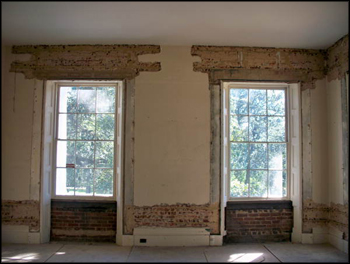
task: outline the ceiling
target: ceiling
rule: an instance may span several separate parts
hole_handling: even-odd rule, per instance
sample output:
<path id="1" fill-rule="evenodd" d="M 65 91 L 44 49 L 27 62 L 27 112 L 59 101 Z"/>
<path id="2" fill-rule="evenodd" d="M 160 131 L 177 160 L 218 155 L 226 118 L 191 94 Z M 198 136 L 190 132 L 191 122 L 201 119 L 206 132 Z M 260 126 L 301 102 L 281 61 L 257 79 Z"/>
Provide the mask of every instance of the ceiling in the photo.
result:
<path id="1" fill-rule="evenodd" d="M 327 48 L 348 33 L 349 10 L 347 1 L 341 2 L 332 1 L 328 2 L 6 2 L 2 2 L 2 45 L 44 44 L 134 44 L 181 45 L 183 46 L 198 45 L 217 45 L 321 49 Z"/>

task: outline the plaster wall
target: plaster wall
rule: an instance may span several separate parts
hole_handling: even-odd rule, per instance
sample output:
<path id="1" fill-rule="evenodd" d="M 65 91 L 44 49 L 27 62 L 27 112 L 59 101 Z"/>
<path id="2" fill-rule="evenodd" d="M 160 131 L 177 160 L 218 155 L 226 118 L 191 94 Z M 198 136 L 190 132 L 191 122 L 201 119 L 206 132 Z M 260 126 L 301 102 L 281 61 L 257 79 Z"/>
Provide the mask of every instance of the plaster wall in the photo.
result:
<path id="1" fill-rule="evenodd" d="M 328 193 L 328 146 L 327 141 L 328 137 L 327 122 L 327 97 L 326 78 L 316 81 L 316 88 L 311 90 L 310 100 L 311 108 L 311 134 L 312 141 L 311 148 L 312 180 L 312 200 L 317 203 L 329 204 Z"/>
<path id="2" fill-rule="evenodd" d="M 33 110 L 33 103 L 34 89 L 36 80 L 32 79 L 31 80 L 25 79 L 24 75 L 16 73 L 10 72 L 10 65 L 13 60 L 27 59 L 28 55 L 17 55 L 11 54 L 11 47 L 6 46 L 2 48 L 2 71 L 1 106 L 2 114 L 1 118 L 2 126 L 2 142 L 1 152 L 2 150 L 1 182 L 2 200 L 26 200 L 30 199 L 30 183 L 31 161 L 32 126 Z"/>
<path id="3" fill-rule="evenodd" d="M 134 206 L 150 206 L 160 204 L 174 204 L 178 203 L 203 204 L 209 203 L 210 193 L 209 157 L 210 139 L 210 103 L 207 74 L 193 72 L 193 62 L 199 59 L 191 56 L 191 47 L 176 47 L 162 46 L 160 55 L 141 55 L 140 60 L 155 60 L 161 62 L 162 70 L 156 73 L 149 73 L 143 72 L 136 78 L 135 105 L 135 147 Z"/>
<path id="4" fill-rule="evenodd" d="M 328 171 L 329 177 L 328 181 L 329 193 L 329 202 L 337 204 L 343 204 L 343 179 L 342 164 L 343 160 L 342 153 L 342 128 L 341 105 L 341 83 L 339 79 L 331 81 L 327 83 L 327 97 L 328 119 Z"/>

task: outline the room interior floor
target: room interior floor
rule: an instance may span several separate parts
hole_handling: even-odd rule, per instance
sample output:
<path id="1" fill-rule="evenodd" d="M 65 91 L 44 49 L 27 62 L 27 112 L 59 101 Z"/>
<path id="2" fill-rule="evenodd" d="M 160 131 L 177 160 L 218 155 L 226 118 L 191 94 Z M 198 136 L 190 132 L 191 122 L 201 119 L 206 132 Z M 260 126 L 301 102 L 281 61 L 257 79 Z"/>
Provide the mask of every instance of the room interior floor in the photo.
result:
<path id="1" fill-rule="evenodd" d="M 328 244 L 308 245 L 304 244 L 282 243 L 250 244 L 231 244 L 220 247 L 121 247 L 114 244 L 102 243 L 63 243 L 54 242 L 46 244 L 2 244 L 2 262 L 106 262 L 349 262 L 348 254 L 342 252 Z"/>

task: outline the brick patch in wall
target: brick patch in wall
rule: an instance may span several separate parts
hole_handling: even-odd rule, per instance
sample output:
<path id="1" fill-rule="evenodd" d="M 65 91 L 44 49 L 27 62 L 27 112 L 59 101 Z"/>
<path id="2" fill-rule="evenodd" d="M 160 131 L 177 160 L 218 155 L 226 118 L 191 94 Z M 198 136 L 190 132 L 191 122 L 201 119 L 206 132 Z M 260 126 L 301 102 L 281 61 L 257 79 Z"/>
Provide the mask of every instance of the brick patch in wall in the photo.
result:
<path id="1" fill-rule="evenodd" d="M 8 200 L 2 200 L 2 225 L 25 225 L 29 226 L 29 232 L 40 232 L 40 216 L 39 201 L 27 200 L 22 201 Z"/>
<path id="2" fill-rule="evenodd" d="M 134 227 L 163 227 L 167 228 L 196 227 L 207 227 L 210 231 L 211 234 L 215 234 L 219 232 L 219 204 L 213 204 L 197 205 L 193 204 L 178 204 L 174 205 L 160 204 L 162 205 L 146 206 L 128 206 L 126 214 L 127 218 L 126 223 L 126 231 L 131 233 Z"/>
<path id="3" fill-rule="evenodd" d="M 51 241 L 73 241 L 96 242 L 115 242 L 116 230 L 116 202 L 94 201 L 73 201 L 51 200 Z"/>
<path id="4" fill-rule="evenodd" d="M 227 234 L 224 240 L 227 243 L 274 242 L 290 241 L 293 224 L 293 210 L 291 201 L 279 201 L 275 202 L 267 201 L 251 201 L 247 202 L 228 202 L 226 209 L 226 213 L 225 217 Z"/>

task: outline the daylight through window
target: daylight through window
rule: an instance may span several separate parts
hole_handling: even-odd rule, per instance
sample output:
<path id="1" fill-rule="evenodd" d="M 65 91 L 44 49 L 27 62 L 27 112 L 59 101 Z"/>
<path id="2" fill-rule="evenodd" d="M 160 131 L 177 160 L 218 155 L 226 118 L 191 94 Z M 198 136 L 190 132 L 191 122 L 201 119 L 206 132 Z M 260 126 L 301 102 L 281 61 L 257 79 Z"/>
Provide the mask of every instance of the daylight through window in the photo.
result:
<path id="1" fill-rule="evenodd" d="M 97 196 L 110 197 L 114 195 L 115 155 L 115 133 L 116 86 L 112 85 L 104 86 L 100 86 L 92 85 L 88 86 L 80 85 L 75 86 L 63 85 L 58 85 L 58 97 L 56 147 L 55 191 L 56 196 Z"/>
<path id="2" fill-rule="evenodd" d="M 235 88 L 229 88 L 229 163 L 230 169 L 229 194 L 231 198 L 282 198 L 287 196 L 288 172 L 287 167 L 288 155 L 287 136 L 286 88 Z"/>

